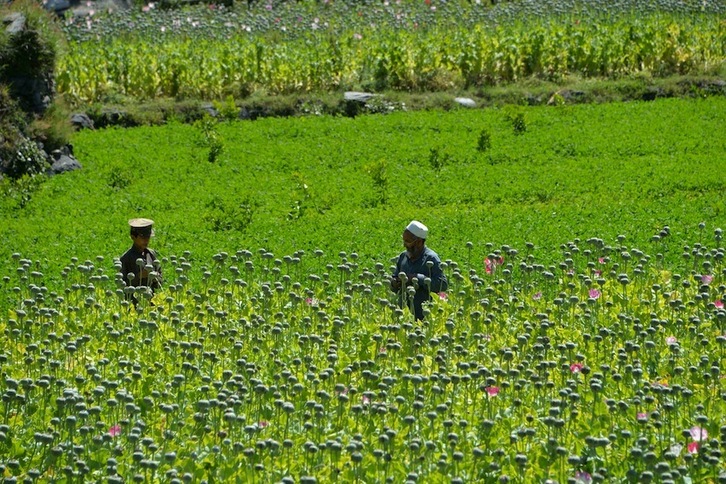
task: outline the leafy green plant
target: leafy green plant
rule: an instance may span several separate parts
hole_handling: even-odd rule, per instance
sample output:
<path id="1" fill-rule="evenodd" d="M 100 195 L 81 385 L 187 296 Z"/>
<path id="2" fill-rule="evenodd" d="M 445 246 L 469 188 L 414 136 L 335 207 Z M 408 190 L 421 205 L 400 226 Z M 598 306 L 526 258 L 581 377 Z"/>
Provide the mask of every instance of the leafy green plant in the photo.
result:
<path id="1" fill-rule="evenodd" d="M 243 232 L 247 229 L 251 222 L 255 211 L 255 204 L 252 199 L 248 196 L 240 200 L 229 201 L 219 196 L 214 196 L 206 205 L 209 211 L 207 218 L 209 222 L 211 230 L 216 232 L 234 230 L 234 231 Z"/>
<path id="2" fill-rule="evenodd" d="M 26 175 L 35 175 L 43 173 L 50 167 L 48 157 L 45 152 L 39 148 L 36 142 L 23 137 L 12 141 L 6 141 L 0 148 L 0 160 L 2 163 L 2 172 L 10 178 L 20 178 Z"/>
<path id="3" fill-rule="evenodd" d="M 224 120 L 230 121 L 238 119 L 240 110 L 235 101 L 234 97 L 232 95 L 228 95 L 223 102 L 217 101 L 214 102 L 214 107 L 218 112 L 220 117 Z"/>
<path id="4" fill-rule="evenodd" d="M 74 129 L 70 121 L 70 111 L 68 107 L 61 98 L 56 98 L 49 108 L 45 111 L 41 117 L 32 121 L 29 127 L 28 131 L 31 137 L 42 142 L 46 151 L 50 152 L 60 148 L 69 144 L 73 134 Z"/>
<path id="5" fill-rule="evenodd" d="M 434 171 L 439 172 L 446 165 L 451 161 L 451 155 L 447 152 L 443 152 L 438 148 L 429 148 L 428 163 Z"/>
<path id="6" fill-rule="evenodd" d="M 203 145 L 208 149 L 207 156 L 207 161 L 213 163 L 217 161 L 219 157 L 224 151 L 224 143 L 216 128 L 217 121 L 210 116 L 205 116 L 204 118 L 195 122 L 195 125 L 201 133 L 203 137 Z"/>
<path id="7" fill-rule="evenodd" d="M 29 175 L 26 174 L 17 178 L 4 178 L 0 179 L 0 191 L 4 201 L 2 207 L 10 209 L 11 213 L 24 209 L 29 205 L 35 193 L 44 182 L 46 177 Z"/>
<path id="8" fill-rule="evenodd" d="M 477 143 L 477 151 L 483 153 L 487 151 L 491 148 L 491 134 L 489 130 L 484 128 L 480 131 Z"/>
<path id="9" fill-rule="evenodd" d="M 326 6 L 323 24 L 312 21 L 321 15 L 309 1 L 277 8 L 236 9 L 231 17 L 226 9 L 192 9 L 199 20 L 187 21 L 188 13 L 128 10 L 111 15 L 95 15 L 89 25 L 81 21 L 65 26 L 72 41 L 67 55 L 60 59 L 57 87 L 77 102 L 96 102 L 113 90 L 131 99 L 161 98 L 219 100 L 231 94 L 237 98 L 264 92 L 273 95 L 307 94 L 345 90 L 394 91 L 415 93 L 485 85 L 508 86 L 513 82 L 529 80 L 561 82 L 572 77 L 613 80 L 654 73 L 658 76 L 709 73 L 724 62 L 724 54 L 721 48 L 723 7 L 715 1 L 702 6 L 670 0 L 656 5 L 631 0 L 615 5 L 599 6 L 597 1 L 545 12 L 533 3 L 517 2 L 492 8 L 451 1 L 432 10 L 422 3 L 370 5 L 363 9 L 340 2 Z M 370 112 L 388 112 L 397 107 L 378 98 L 369 105 Z M 108 64 L 119 58 L 122 69 Z M 361 107 L 351 104 L 346 106 L 351 112 Z M 568 11 L 567 16 L 553 11 Z"/>
<path id="10" fill-rule="evenodd" d="M 389 183 L 388 166 L 385 159 L 381 159 L 371 163 L 365 167 L 366 171 L 372 179 L 375 196 L 372 204 L 373 206 L 386 205 L 389 199 Z"/>

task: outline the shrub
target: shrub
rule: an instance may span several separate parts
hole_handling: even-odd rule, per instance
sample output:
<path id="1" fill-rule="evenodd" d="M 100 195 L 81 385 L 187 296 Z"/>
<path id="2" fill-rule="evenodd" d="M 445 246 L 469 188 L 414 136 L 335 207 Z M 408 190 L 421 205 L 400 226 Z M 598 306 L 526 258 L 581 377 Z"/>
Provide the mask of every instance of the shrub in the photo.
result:
<path id="1" fill-rule="evenodd" d="M 43 114 L 41 118 L 34 120 L 29 127 L 29 132 L 31 137 L 43 143 L 46 151 L 50 152 L 60 148 L 68 144 L 74 130 L 70 120 L 70 112 L 66 104 L 61 99 L 56 98 L 47 111 Z"/>
<path id="2" fill-rule="evenodd" d="M 26 20 L 26 28 L 20 33 L 10 36 L 4 30 L 0 35 L 0 82 L 11 76 L 35 76 L 53 72 L 57 56 L 65 47 L 65 37 L 58 25 L 56 19 L 36 2 L 32 0 L 17 0 L 8 7 L 0 10 L 0 17 L 12 12 L 18 12 L 24 15 Z"/>
<path id="3" fill-rule="evenodd" d="M 25 175 L 33 175 L 43 173 L 49 166 L 47 155 L 38 146 L 35 142 L 20 135 L 14 139 L 6 140 L 0 148 L 0 160 L 2 160 L 2 172 L 11 178 L 17 179 Z"/>

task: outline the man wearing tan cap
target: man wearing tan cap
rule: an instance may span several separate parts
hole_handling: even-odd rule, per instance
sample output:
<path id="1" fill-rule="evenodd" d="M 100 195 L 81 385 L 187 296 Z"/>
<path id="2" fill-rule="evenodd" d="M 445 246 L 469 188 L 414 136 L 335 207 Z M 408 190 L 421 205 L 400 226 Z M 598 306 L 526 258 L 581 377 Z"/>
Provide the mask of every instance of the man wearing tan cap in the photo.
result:
<path id="1" fill-rule="evenodd" d="M 439 256 L 432 250 L 424 245 L 428 235 L 428 228 L 420 222 L 415 220 L 410 222 L 403 232 L 403 243 L 406 250 L 398 257 L 395 270 L 390 280 L 391 289 L 398 294 L 399 305 L 411 307 L 411 302 L 416 319 L 422 320 L 424 317 L 422 303 L 431 299 L 431 292 L 439 293 L 448 289 L 448 282 L 441 269 Z M 408 287 L 414 287 L 412 301 L 409 297 Z"/>
<path id="2" fill-rule="evenodd" d="M 142 218 L 129 219 L 130 234 L 133 244 L 120 258 L 121 266 L 121 273 L 127 286 L 149 286 L 153 291 L 160 288 L 162 280 L 161 267 L 155 252 L 148 248 L 150 238 L 154 235 L 153 226 L 153 220 Z"/>

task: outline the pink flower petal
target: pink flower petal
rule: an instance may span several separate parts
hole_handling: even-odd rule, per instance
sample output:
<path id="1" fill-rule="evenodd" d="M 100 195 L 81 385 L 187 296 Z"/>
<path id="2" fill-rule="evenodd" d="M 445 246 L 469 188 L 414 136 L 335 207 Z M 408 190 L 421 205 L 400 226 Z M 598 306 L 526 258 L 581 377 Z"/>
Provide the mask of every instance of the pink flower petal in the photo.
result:
<path id="1" fill-rule="evenodd" d="M 698 442 L 705 441 L 708 437 L 708 433 L 705 429 L 698 426 L 695 426 L 690 429 L 690 434 L 693 439 Z"/>

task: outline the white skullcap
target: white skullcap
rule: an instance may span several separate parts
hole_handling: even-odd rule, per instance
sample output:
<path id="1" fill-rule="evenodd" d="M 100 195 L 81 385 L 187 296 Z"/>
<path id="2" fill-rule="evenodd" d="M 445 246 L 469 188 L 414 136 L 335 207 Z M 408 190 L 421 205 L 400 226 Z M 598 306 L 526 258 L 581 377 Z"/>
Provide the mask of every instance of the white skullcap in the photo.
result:
<path id="1" fill-rule="evenodd" d="M 428 234 L 428 229 L 425 225 L 418 221 L 415 220 L 410 222 L 406 228 L 406 230 L 410 232 L 415 236 L 422 239 L 426 239 Z"/>

